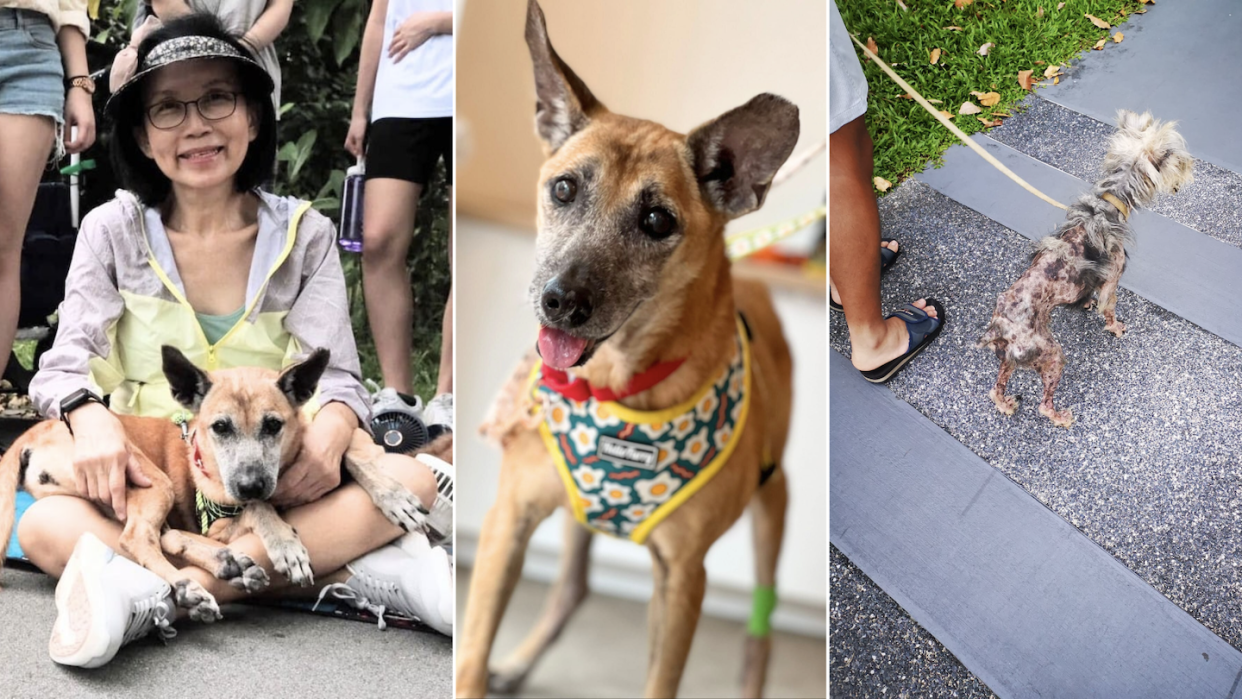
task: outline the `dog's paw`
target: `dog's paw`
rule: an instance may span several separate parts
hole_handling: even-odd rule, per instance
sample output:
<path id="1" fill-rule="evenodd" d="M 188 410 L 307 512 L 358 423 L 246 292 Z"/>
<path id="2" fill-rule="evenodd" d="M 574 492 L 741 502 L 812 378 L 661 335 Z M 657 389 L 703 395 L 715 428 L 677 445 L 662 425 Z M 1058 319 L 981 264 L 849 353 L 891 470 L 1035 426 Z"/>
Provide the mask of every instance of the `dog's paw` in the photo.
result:
<path id="1" fill-rule="evenodd" d="M 1113 322 L 1106 325 L 1105 329 L 1113 334 L 1118 338 L 1122 337 L 1126 330 L 1125 324 L 1119 321 L 1114 320 Z"/>
<path id="2" fill-rule="evenodd" d="M 1019 401 L 1016 396 L 1008 396 L 1000 395 L 994 390 L 989 392 L 989 396 L 1001 413 L 1007 416 L 1012 416 L 1016 411 Z"/>
<path id="3" fill-rule="evenodd" d="M 494 670 L 489 672 L 488 681 L 488 687 L 489 693 L 504 695 L 513 695 L 519 692 L 526 678 L 527 673 L 524 671 L 504 671 Z"/>
<path id="4" fill-rule="evenodd" d="M 304 545 L 296 537 L 278 542 L 275 546 L 268 547 L 268 554 L 271 559 L 275 570 L 286 577 L 292 584 L 300 586 L 312 585 L 314 581 L 309 558 L 309 554 Z"/>
<path id="5" fill-rule="evenodd" d="M 1075 419 L 1070 409 L 1059 411 L 1040 405 L 1040 413 L 1051 420 L 1055 426 L 1067 428 L 1071 427 L 1074 423 Z"/>
<path id="6" fill-rule="evenodd" d="M 426 516 L 429 512 L 421 503 L 419 499 L 402 486 L 383 487 L 371 494 L 372 499 L 377 508 L 394 524 L 407 532 L 426 531 L 427 527 Z"/>
<path id="7" fill-rule="evenodd" d="M 226 581 L 235 588 L 251 593 L 259 591 L 267 587 L 270 581 L 266 571 L 249 557 L 226 548 L 222 548 L 217 552 L 216 557 L 219 563 L 214 574 L 219 579 Z"/>
<path id="8" fill-rule="evenodd" d="M 214 597 L 197 582 L 189 579 L 177 580 L 174 591 L 174 598 L 177 606 L 188 610 L 191 620 L 210 623 L 222 618 L 219 607 Z"/>

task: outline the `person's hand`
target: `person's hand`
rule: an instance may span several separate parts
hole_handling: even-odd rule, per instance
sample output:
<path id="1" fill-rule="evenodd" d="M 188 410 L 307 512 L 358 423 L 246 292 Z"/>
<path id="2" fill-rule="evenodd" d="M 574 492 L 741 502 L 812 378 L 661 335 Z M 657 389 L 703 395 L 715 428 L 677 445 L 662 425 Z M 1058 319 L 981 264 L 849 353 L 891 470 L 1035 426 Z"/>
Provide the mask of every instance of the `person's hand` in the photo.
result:
<path id="1" fill-rule="evenodd" d="M 73 468 L 78 492 L 95 503 L 114 512 L 117 519 L 123 522 L 126 518 L 126 482 L 138 487 L 149 487 L 152 483 L 141 471 L 137 461 L 130 451 L 129 444 L 120 421 L 104 406 L 97 404 L 87 404 L 73 411 L 69 417 L 73 427 L 74 443 Z"/>
<path id="2" fill-rule="evenodd" d="M 364 115 L 353 115 L 351 119 L 350 125 L 345 144 L 345 149 L 356 158 L 362 157 L 365 137 L 368 123 L 368 118 Z"/>
<path id="3" fill-rule="evenodd" d="M 400 62 L 407 54 L 416 49 L 437 33 L 434 28 L 438 20 L 435 12 L 415 12 L 405 19 L 399 27 L 394 31 L 388 53 L 394 64 Z"/>
<path id="4" fill-rule="evenodd" d="M 71 88 L 66 95 L 64 114 L 64 126 L 65 146 L 67 153 L 72 154 L 83 152 L 94 144 L 96 133 L 95 117 L 90 94 L 80 88 Z M 72 138 L 74 125 L 78 128 L 76 138 Z"/>
<path id="5" fill-rule="evenodd" d="M 353 428 L 324 407 L 304 433 L 302 446 L 294 463 L 280 475 L 277 488 L 270 501 L 280 507 L 295 507 L 318 499 L 340 485 L 342 458 L 352 438 Z"/>

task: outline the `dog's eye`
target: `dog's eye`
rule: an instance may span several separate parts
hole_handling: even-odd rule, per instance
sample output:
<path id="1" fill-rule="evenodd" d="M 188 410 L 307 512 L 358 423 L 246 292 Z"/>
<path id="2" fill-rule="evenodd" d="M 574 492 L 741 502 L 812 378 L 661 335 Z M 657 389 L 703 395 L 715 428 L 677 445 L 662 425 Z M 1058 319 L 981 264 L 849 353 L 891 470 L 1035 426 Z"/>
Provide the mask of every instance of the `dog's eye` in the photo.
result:
<path id="1" fill-rule="evenodd" d="M 658 240 L 668 237 L 674 230 L 676 222 L 672 214 L 662 208 L 653 208 L 643 211 L 640 226 L 647 235 Z"/>
<path id="2" fill-rule="evenodd" d="M 231 422 L 225 419 L 218 419 L 211 424 L 211 428 L 214 433 L 219 436 L 226 436 L 232 433 L 233 429 Z"/>
<path id="3" fill-rule="evenodd" d="M 577 186 L 575 181 L 570 178 L 564 177 L 557 180 L 553 185 L 552 192 L 555 199 L 562 203 L 566 204 L 571 202 L 575 199 L 577 191 Z"/>
<path id="4" fill-rule="evenodd" d="M 268 416 L 263 419 L 261 426 L 261 434 L 264 436 L 274 436 L 279 434 L 283 428 L 285 422 L 280 419 L 272 416 Z"/>

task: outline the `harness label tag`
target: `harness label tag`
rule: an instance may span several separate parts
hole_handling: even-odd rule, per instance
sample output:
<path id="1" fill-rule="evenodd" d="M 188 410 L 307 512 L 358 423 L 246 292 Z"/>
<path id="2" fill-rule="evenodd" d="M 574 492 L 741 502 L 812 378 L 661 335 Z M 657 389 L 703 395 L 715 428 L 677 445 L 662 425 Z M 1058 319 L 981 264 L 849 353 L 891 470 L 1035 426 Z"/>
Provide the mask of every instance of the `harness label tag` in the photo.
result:
<path id="1" fill-rule="evenodd" d="M 598 455 L 603 458 L 619 465 L 629 466 L 654 471 L 658 462 L 658 450 L 657 446 L 626 441 L 602 434 L 598 439 Z"/>

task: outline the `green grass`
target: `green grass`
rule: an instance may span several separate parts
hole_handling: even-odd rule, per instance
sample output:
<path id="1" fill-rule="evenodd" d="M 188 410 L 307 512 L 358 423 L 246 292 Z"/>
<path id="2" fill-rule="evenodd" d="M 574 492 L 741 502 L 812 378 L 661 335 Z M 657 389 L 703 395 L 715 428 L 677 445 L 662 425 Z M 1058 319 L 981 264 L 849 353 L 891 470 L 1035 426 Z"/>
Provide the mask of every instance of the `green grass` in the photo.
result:
<path id="1" fill-rule="evenodd" d="M 968 135 L 987 130 L 977 116 L 989 117 L 990 112 L 1014 112 L 1014 105 L 1028 94 L 1018 83 L 1018 71 L 1031 70 L 1038 80 L 1049 65 L 1063 65 L 1104 37 L 1110 39 L 1103 51 L 1117 49 L 1110 36 L 1121 30 L 1128 14 L 1145 6 L 1137 0 L 1067 0 L 1059 11 L 1058 0 L 978 0 L 960 9 L 950 0 L 903 0 L 909 11 L 902 11 L 895 0 L 836 0 L 847 30 L 865 44 L 869 36 L 875 39 L 879 56 L 901 77 L 937 107 L 954 114 L 953 123 Z M 895 184 L 922 169 L 929 160 L 938 159 L 957 139 L 913 100 L 899 97 L 905 92 L 855 47 L 869 85 L 867 124 L 874 143 L 874 174 Z M 971 91 L 1000 93 L 1001 102 L 977 115 L 957 115 L 959 107 L 968 100 L 982 107 Z M 1099 29 L 1083 15 L 1090 14 L 1114 25 L 1110 30 Z M 930 64 L 930 53 L 937 47 L 942 53 L 937 64 Z M 986 57 L 975 53 L 986 43 L 994 44 Z"/>

